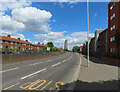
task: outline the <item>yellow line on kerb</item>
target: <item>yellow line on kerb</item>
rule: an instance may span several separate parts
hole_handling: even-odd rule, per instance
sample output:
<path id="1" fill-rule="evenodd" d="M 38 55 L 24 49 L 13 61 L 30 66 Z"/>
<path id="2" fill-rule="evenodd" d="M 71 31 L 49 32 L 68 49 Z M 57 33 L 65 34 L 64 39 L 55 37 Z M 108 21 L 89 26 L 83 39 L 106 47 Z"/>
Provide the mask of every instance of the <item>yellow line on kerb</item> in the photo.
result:
<path id="1" fill-rule="evenodd" d="M 15 86 L 19 84 L 19 82 L 15 84 L 10 86 L 11 87 L 4 88 L 4 90 L 6 90 Z"/>

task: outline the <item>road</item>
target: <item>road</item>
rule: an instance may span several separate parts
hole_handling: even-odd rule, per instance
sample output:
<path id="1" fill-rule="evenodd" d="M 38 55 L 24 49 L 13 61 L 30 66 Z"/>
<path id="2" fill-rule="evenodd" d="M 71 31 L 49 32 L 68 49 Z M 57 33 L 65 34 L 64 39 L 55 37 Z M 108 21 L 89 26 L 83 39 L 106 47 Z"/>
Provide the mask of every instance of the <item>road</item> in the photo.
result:
<path id="1" fill-rule="evenodd" d="M 37 91 L 42 90 L 60 90 L 60 85 L 64 85 L 71 82 L 76 80 L 79 72 L 80 66 L 80 58 L 79 54 L 75 53 L 70 53 L 70 52 L 63 55 L 53 57 L 37 60 L 32 62 L 28 62 L 20 64 L 16 64 L 7 66 L 3 66 L 1 71 L 0 72 L 2 75 L 2 88 L 5 90 L 39 90 Z M 64 90 L 70 89 L 71 90 L 75 87 L 71 86 L 73 87 L 68 87 Z"/>

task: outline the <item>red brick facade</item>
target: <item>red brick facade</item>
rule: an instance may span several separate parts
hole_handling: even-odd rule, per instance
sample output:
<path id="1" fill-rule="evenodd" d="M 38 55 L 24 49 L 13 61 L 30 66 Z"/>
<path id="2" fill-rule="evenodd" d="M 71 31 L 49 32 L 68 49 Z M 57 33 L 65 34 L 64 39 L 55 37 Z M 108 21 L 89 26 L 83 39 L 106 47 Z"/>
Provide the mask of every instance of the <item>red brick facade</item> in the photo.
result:
<path id="1" fill-rule="evenodd" d="M 95 51 L 95 37 L 91 39 L 91 46 L 90 55 L 92 55 L 92 57 Z"/>
<path id="2" fill-rule="evenodd" d="M 107 41 L 108 39 L 108 44 L 107 49 L 108 47 L 108 53 L 110 53 L 110 55 L 115 54 L 113 53 L 118 53 L 118 52 L 120 53 L 120 51 L 117 51 L 119 50 L 118 49 L 115 42 L 115 36 L 114 38 L 116 31 L 116 30 L 120 31 L 120 1 L 118 2 L 110 2 L 108 6 L 108 35 L 107 33 L 108 37 Z"/>
<path id="3" fill-rule="evenodd" d="M 7 49 L 14 49 L 15 48 L 19 50 L 23 50 L 27 49 L 32 50 L 42 50 L 44 46 L 47 47 L 47 45 L 42 44 L 38 43 L 37 45 L 30 43 L 28 40 L 24 41 L 19 39 L 21 38 L 15 39 L 16 38 L 11 38 L 9 34 L 6 38 L 6 36 L 0 36 L 0 48 Z"/>
<path id="4" fill-rule="evenodd" d="M 100 36 L 100 55 L 102 55 L 102 56 L 106 55 L 107 51 L 107 33 L 108 29 L 104 30 L 104 31 L 100 33 L 99 38 Z"/>

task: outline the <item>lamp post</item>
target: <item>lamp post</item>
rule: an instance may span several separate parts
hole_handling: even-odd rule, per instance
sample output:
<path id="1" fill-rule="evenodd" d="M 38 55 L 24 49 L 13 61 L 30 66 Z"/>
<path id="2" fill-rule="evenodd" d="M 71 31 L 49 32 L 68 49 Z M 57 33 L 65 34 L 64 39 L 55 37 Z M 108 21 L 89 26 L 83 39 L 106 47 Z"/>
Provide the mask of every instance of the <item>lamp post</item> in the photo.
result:
<path id="1" fill-rule="evenodd" d="M 89 68 L 89 0 L 87 0 L 87 36 L 88 40 L 87 49 L 87 61 L 88 59 L 87 65 Z"/>

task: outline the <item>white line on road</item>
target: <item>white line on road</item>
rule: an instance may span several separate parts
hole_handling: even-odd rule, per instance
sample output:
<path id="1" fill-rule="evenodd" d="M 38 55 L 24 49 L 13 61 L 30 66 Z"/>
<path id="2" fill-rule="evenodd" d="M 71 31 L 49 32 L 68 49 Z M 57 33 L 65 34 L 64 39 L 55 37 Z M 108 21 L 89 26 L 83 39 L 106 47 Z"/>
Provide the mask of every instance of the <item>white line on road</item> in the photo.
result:
<path id="1" fill-rule="evenodd" d="M 22 80 L 29 77 L 41 72 L 46 70 L 46 68 L 41 70 L 40 70 L 29 75 L 22 77 L 21 80 Z"/>
<path id="2" fill-rule="evenodd" d="M 37 62 L 39 63 L 29 64 L 29 66 L 30 66 L 42 63 L 43 62 Z"/>
<path id="3" fill-rule="evenodd" d="M 0 71 L 0 73 L 10 71 L 15 70 L 21 67 L 15 67 L 17 68 L 7 69 L 9 70 Z"/>
<path id="4" fill-rule="evenodd" d="M 52 67 L 56 66 L 62 63 L 60 61 L 59 63 L 52 65 Z"/>
<path id="5" fill-rule="evenodd" d="M 63 62 L 67 61 L 65 60 L 63 61 L 61 62 Z"/>

